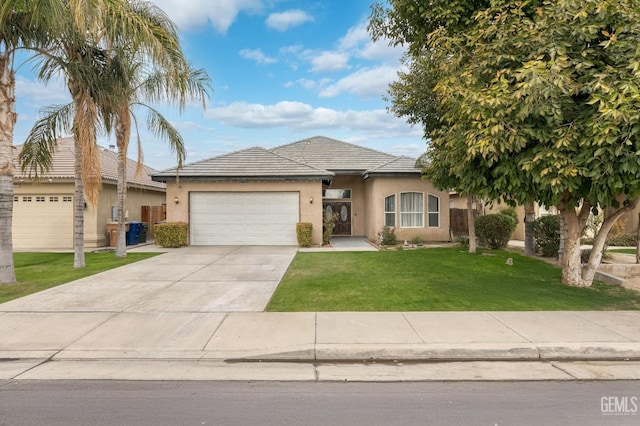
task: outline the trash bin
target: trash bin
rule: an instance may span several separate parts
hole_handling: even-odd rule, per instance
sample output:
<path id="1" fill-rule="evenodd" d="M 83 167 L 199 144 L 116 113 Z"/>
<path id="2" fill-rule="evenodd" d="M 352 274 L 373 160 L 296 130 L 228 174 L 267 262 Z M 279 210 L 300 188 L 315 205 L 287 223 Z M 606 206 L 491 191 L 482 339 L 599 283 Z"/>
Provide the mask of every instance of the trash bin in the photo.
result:
<path id="1" fill-rule="evenodd" d="M 126 235 L 126 245 L 135 245 L 139 243 L 139 239 L 142 227 L 142 223 L 138 222 L 131 221 L 129 224 L 129 230 Z"/>
<path id="2" fill-rule="evenodd" d="M 146 222 L 142 222 L 141 225 L 141 229 L 139 239 L 139 243 L 146 243 L 147 239 L 147 231 L 148 225 Z"/>

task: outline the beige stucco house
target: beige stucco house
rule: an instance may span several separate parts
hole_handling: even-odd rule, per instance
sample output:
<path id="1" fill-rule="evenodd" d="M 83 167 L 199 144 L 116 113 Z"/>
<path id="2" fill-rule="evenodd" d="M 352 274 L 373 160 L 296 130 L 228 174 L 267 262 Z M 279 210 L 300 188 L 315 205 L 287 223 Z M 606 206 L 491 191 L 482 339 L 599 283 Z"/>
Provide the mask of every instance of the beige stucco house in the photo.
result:
<path id="1" fill-rule="evenodd" d="M 189 223 L 191 245 L 251 244 L 256 245 L 297 245 L 295 228 L 297 222 L 310 222 L 313 226 L 313 244 L 321 244 L 324 214 L 334 211 L 340 215 L 333 236 L 364 236 L 373 240 L 385 225 L 394 228 L 399 241 L 420 236 L 423 241 L 447 241 L 449 237 L 449 191 L 439 191 L 428 181 L 421 178 L 420 169 L 415 167 L 415 159 L 400 157 L 333 139 L 318 136 L 270 149 L 255 147 L 189 164 L 180 169 L 178 179 L 174 168 L 153 175 L 153 180 L 167 184 L 167 221 L 180 221 Z"/>
<path id="2" fill-rule="evenodd" d="M 73 138 L 63 138 L 58 140 L 58 146 L 54 155 L 51 170 L 43 174 L 37 181 L 22 173 L 18 164 L 18 157 L 21 147 L 16 147 L 14 154 L 15 171 L 12 236 L 14 249 L 73 249 L 74 163 L 75 154 Z M 107 246 L 109 242 L 107 236 L 107 223 L 114 219 L 114 207 L 117 207 L 117 155 L 115 151 L 100 147 L 100 158 L 103 186 L 96 206 L 87 203 L 85 211 L 84 225 L 85 247 L 89 248 Z M 150 175 L 156 171 L 145 166 L 140 174 L 136 174 L 137 162 L 128 159 L 127 169 L 128 179 L 127 205 L 128 221 L 141 221 L 141 206 L 159 206 L 165 203 L 165 185 L 151 180 Z"/>

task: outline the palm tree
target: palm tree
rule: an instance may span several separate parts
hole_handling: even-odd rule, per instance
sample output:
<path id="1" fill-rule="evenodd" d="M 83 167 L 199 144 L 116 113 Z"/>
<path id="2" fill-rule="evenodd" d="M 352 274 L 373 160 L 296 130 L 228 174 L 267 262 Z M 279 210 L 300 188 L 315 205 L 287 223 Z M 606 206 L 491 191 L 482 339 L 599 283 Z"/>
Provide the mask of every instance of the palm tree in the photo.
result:
<path id="1" fill-rule="evenodd" d="M 210 80 L 205 71 L 188 69 L 176 75 L 162 71 L 156 70 L 150 74 L 144 74 L 144 64 L 138 63 L 122 67 L 116 65 L 110 69 L 108 82 L 109 90 L 104 91 L 108 96 L 100 98 L 100 105 L 95 106 L 100 110 L 101 122 L 106 131 L 114 129 L 118 150 L 118 179 L 117 183 L 119 214 L 118 219 L 118 241 L 116 251 L 116 257 L 126 257 L 125 224 L 124 212 L 126 207 L 127 153 L 132 127 L 135 122 L 138 144 L 138 161 L 139 171 L 142 164 L 142 150 L 135 112 L 136 109 L 143 108 L 147 110 L 147 127 L 160 139 L 169 143 L 170 147 L 176 154 L 179 168 L 187 155 L 183 140 L 176 128 L 156 109 L 143 101 L 159 102 L 163 100 L 176 103 L 181 110 L 189 99 L 196 99 L 202 102 L 204 107 L 210 85 Z M 49 168 L 55 147 L 48 142 L 55 139 L 55 132 L 70 128 L 76 114 L 74 103 L 61 106 L 52 106 L 45 110 L 42 118 L 36 122 L 25 143 L 20 157 L 24 166 L 35 163 Z"/>
<path id="2" fill-rule="evenodd" d="M 110 74 L 110 99 L 103 105 L 105 117 L 112 117 L 118 152 L 118 180 L 117 185 L 119 209 L 118 222 L 118 237 L 116 251 L 116 257 L 126 257 L 125 224 L 124 214 L 126 204 L 127 188 L 126 163 L 128 146 L 132 130 L 132 124 L 135 124 L 138 146 L 138 173 L 142 165 L 142 150 L 135 111 L 142 108 L 147 110 L 147 128 L 160 139 L 168 143 L 177 156 L 178 168 L 180 168 L 186 156 L 186 152 L 181 135 L 161 113 L 146 102 L 155 103 L 163 101 L 176 104 L 182 112 L 187 100 L 200 100 L 204 110 L 211 85 L 206 70 L 190 68 L 156 69 L 150 71 L 135 57 L 127 58 L 126 51 L 120 51 L 118 58 L 111 63 L 118 64 Z"/>
<path id="3" fill-rule="evenodd" d="M 102 8 L 102 2 L 111 0 L 41 0 L 37 2 L 20 0 L 3 0 L 0 4 L 0 284 L 15 282 L 15 273 L 13 261 L 12 228 L 13 198 L 13 136 L 17 115 L 15 111 L 15 55 L 17 50 L 22 49 L 35 50 L 50 43 L 52 39 L 61 38 L 72 28 L 86 28 L 95 27 L 96 12 Z M 67 27 L 61 23 L 68 23 Z"/>
<path id="4" fill-rule="evenodd" d="M 100 115 L 105 111 L 98 106 L 108 104 L 109 95 L 108 74 L 111 70 L 110 46 L 124 46 L 149 61 L 152 66 L 168 69 L 183 69 L 187 66 L 178 39 L 176 27 L 163 11 L 150 2 L 131 0 L 105 0 L 99 13 L 103 20 L 84 31 L 70 31 L 65 37 L 55 38 L 42 52 L 38 66 L 40 70 L 39 77 L 46 81 L 60 74 L 64 74 L 71 95 L 73 116 L 72 122 L 61 120 L 48 132 L 36 130 L 28 139 L 21 160 L 23 168 L 36 175 L 47 163 L 37 163 L 55 151 L 56 130 L 72 131 L 75 143 L 74 254 L 74 267 L 84 267 L 84 199 L 93 204 L 97 202 L 101 184 L 99 157 L 96 142 L 96 129 L 100 120 L 108 130 L 112 119 Z"/>

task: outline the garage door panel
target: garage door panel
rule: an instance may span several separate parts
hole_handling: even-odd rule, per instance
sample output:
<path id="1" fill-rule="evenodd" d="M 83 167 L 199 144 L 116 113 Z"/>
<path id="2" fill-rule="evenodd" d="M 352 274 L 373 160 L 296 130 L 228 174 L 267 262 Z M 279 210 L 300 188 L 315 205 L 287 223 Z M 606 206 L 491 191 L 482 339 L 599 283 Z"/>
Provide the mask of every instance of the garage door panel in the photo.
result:
<path id="1" fill-rule="evenodd" d="M 295 225 L 299 220 L 299 193 L 295 192 L 204 192 L 190 194 L 190 213 L 191 243 L 195 245 L 225 245 L 229 244 L 252 245 L 297 245 Z"/>

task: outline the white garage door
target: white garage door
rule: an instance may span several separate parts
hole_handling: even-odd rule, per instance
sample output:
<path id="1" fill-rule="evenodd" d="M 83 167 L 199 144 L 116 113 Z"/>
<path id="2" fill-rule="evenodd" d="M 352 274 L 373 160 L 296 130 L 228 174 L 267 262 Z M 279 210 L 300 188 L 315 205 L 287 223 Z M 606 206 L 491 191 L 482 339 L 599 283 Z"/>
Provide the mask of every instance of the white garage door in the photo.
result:
<path id="1" fill-rule="evenodd" d="M 297 245 L 295 226 L 299 219 L 299 193 L 295 192 L 191 192 L 190 197 L 190 214 L 191 244 L 196 245 Z"/>
<path id="2" fill-rule="evenodd" d="M 13 206 L 13 221 L 12 225 L 13 247 L 17 249 L 29 249 L 33 248 L 44 249 L 66 249 L 73 248 L 73 197 L 69 195 L 34 195 L 15 195 Z"/>

